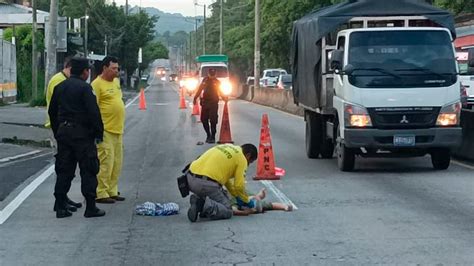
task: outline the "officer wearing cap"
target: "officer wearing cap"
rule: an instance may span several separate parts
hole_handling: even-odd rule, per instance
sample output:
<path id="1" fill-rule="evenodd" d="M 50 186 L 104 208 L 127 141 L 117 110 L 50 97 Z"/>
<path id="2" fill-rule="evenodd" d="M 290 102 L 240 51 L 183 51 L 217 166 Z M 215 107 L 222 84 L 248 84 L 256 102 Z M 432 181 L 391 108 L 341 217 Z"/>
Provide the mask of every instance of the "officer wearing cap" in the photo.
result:
<path id="1" fill-rule="evenodd" d="M 206 143 L 215 143 L 216 132 L 216 128 L 218 120 L 218 107 L 219 97 L 220 97 L 226 100 L 226 97 L 220 95 L 220 81 L 216 77 L 216 70 L 212 68 L 208 70 L 208 76 L 204 78 L 195 94 L 193 104 L 197 104 L 197 100 L 203 93 L 201 100 L 202 111 L 201 112 L 201 120 L 205 131 L 207 136 Z"/>
<path id="2" fill-rule="evenodd" d="M 100 143 L 103 138 L 103 125 L 96 98 L 90 85 L 85 82 L 89 76 L 89 60 L 74 57 L 71 61 L 71 76 L 55 88 L 48 111 L 53 132 L 58 144 L 58 150 L 56 156 L 55 169 L 57 178 L 54 190 L 56 217 L 61 219 L 73 215 L 67 208 L 67 194 L 71 186 L 71 182 L 75 175 L 76 165 L 79 164 L 81 179 L 81 191 L 86 200 L 85 217 L 97 217 L 105 215 L 104 211 L 97 208 L 95 204 L 97 181 L 97 174 L 99 170 L 96 143 Z"/>

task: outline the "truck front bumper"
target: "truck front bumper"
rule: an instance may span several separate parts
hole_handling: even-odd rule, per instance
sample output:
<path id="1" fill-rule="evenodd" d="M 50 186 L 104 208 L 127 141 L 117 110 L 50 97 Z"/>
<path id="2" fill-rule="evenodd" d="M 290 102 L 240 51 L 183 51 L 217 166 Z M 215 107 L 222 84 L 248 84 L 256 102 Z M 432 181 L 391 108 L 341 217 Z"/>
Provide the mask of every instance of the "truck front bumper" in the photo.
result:
<path id="1" fill-rule="evenodd" d="M 391 130 L 369 129 L 344 129 L 344 142 L 346 147 L 351 148 L 359 148 L 363 147 L 368 148 L 376 148 L 381 149 L 385 148 L 389 149 L 418 148 L 453 148 L 459 146 L 462 140 L 462 127 L 455 127 L 451 128 L 439 128 L 417 129 L 406 129 L 402 130 L 398 129 Z M 399 135 L 406 136 L 415 136 L 415 142 L 413 146 L 406 147 L 404 146 L 396 146 L 394 143 L 394 137 Z"/>

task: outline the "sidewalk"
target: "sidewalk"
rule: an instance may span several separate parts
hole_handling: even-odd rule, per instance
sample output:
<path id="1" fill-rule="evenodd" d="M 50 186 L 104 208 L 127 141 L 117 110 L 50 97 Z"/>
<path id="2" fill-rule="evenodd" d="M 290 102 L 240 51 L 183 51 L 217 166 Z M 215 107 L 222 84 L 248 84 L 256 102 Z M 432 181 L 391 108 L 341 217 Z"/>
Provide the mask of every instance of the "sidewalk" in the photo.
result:
<path id="1" fill-rule="evenodd" d="M 45 128 L 44 127 L 46 109 L 37 107 L 29 107 L 28 104 L 13 104 L 0 107 L 0 162 L 9 161 L 20 158 L 24 155 L 33 154 L 34 151 L 50 151 L 51 147 L 49 146 L 50 130 Z"/>

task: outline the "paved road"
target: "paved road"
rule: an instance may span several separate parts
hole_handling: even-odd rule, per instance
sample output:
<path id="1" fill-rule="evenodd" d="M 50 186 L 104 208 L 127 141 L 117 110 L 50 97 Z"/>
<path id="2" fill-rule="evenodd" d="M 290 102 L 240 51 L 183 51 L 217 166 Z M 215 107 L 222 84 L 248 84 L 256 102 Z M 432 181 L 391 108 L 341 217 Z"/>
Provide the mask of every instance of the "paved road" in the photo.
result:
<path id="1" fill-rule="evenodd" d="M 190 223 L 186 216 L 188 201 L 180 197 L 176 185 L 178 170 L 210 146 L 196 146 L 197 141 L 205 139 L 202 128 L 191 119 L 189 110 L 178 110 L 178 96 L 173 85 L 156 83 L 146 93 L 148 109 L 140 112 L 137 105 L 131 105 L 127 110 L 124 171 L 120 183 L 120 191 L 127 201 L 102 207 L 108 212 L 104 218 L 88 219 L 82 218 L 82 211 L 67 219 L 54 219 L 52 191 L 55 179 L 53 175 L 35 190 L 0 228 L 0 265 L 175 265 L 242 264 L 310 265 L 423 264 L 465 265 L 474 263 L 474 195 L 472 170 L 455 164 L 447 171 L 432 171 L 429 158 L 359 160 L 356 173 L 343 173 L 338 170 L 335 160 L 311 160 L 306 158 L 304 151 L 304 121 L 298 117 L 242 101 L 231 101 L 230 108 L 232 133 L 235 143 L 252 142 L 258 144 L 261 113 L 269 113 L 277 165 L 286 169 L 287 177 L 273 184 L 299 207 L 294 213 L 274 212 L 222 221 Z M 143 217 L 134 215 L 134 206 L 145 201 L 176 202 L 183 208 L 179 215 L 168 217 Z M 80 199 L 78 177 L 69 195 L 74 199 Z M 265 186 L 249 179 L 248 186 L 253 192 Z M 269 190 L 269 199 L 277 200 L 276 195 Z M 255 165 L 249 169 L 249 176 L 255 173 Z"/>

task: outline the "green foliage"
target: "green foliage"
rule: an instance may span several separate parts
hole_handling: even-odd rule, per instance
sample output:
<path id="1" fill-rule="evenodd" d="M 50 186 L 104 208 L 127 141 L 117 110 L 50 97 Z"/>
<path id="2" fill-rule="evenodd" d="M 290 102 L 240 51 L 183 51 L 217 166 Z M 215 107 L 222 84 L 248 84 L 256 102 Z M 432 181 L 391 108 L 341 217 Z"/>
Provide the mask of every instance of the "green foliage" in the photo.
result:
<path id="1" fill-rule="evenodd" d="M 437 0 L 435 1 L 434 1 L 436 5 L 442 8 L 447 9 L 454 13 L 456 15 L 458 15 L 462 13 L 470 13 L 474 12 L 474 1 L 472 0 Z"/>
<path id="2" fill-rule="evenodd" d="M 148 67 L 149 64 L 156 59 L 163 58 L 169 59 L 168 58 L 168 51 L 166 47 L 161 43 L 157 42 L 152 42 L 148 44 L 143 48 L 143 61 L 140 67 L 140 70 L 143 70 Z"/>
<path id="3" fill-rule="evenodd" d="M 32 42 L 32 25 L 25 25 L 23 26 L 17 26 L 15 30 L 17 53 L 17 81 L 18 93 L 17 100 L 21 102 L 27 102 L 31 100 L 32 92 Z M 39 96 L 44 89 L 44 69 L 38 69 L 38 94 Z M 37 32 L 37 51 L 39 52 L 44 50 L 44 37 L 42 32 Z M 8 41 L 12 41 L 13 31 L 10 27 L 4 31 L 4 39 Z"/>

